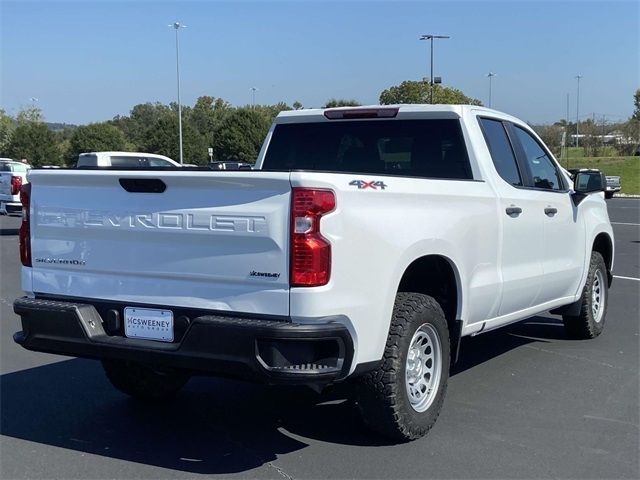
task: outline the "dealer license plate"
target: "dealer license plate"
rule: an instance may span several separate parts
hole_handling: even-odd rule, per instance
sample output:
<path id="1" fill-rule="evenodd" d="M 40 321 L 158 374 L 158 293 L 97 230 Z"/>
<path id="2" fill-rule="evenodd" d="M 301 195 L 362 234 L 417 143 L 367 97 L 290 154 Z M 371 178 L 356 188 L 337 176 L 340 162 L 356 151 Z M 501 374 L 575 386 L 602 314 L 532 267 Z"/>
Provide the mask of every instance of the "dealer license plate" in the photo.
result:
<path id="1" fill-rule="evenodd" d="M 174 328 L 173 315 L 172 311 L 168 310 L 153 309 L 133 307 L 126 307 L 124 310 L 125 324 L 125 335 L 130 338 L 137 338 L 168 342 L 174 341 Z"/>

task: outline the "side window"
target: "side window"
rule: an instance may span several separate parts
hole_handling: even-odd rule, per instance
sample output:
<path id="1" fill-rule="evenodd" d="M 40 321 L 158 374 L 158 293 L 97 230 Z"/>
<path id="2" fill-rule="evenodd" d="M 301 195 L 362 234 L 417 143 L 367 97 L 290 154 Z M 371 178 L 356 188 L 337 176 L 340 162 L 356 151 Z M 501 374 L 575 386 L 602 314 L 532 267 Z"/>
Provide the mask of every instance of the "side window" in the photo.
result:
<path id="1" fill-rule="evenodd" d="M 491 156 L 496 169 L 501 177 L 508 183 L 512 185 L 521 186 L 522 182 L 515 156 L 508 137 L 502 122 L 481 117 L 480 121 Z"/>
<path id="2" fill-rule="evenodd" d="M 515 125 L 514 130 L 524 152 L 526 161 L 531 173 L 533 180 L 533 187 L 550 190 L 563 190 L 564 187 L 556 167 L 546 152 L 533 136 L 532 136 L 525 130 Z"/>
<path id="3" fill-rule="evenodd" d="M 80 155 L 78 158 L 76 165 L 77 167 L 88 166 L 97 166 L 97 164 L 98 160 L 96 155 L 93 155 L 87 154 L 85 155 Z"/>
<path id="4" fill-rule="evenodd" d="M 150 167 L 169 167 L 174 166 L 171 164 L 164 159 L 160 159 L 152 157 L 147 159 Z"/>
<path id="5" fill-rule="evenodd" d="M 110 162 L 112 167 L 143 167 L 146 159 L 137 157 L 127 156 L 110 156 Z"/>

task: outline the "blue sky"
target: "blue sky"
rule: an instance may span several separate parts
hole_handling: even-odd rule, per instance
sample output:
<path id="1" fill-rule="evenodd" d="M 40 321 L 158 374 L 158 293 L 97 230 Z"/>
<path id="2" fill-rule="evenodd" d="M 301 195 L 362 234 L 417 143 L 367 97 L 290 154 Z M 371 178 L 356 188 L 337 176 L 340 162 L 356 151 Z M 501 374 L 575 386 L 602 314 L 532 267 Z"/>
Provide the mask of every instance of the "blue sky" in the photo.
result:
<path id="1" fill-rule="evenodd" d="M 605 114 L 610 121 L 626 118 L 633 112 L 632 96 L 639 84 L 639 1 L 528 2 L 514 1 L 493 2 L 311 1 L 280 2 L 216 1 L 23 1 L 0 0 L 1 32 L 0 106 L 13 115 L 34 96 L 48 121 L 79 123 L 107 120 L 118 114 L 127 114 L 133 105 L 149 101 L 169 102 L 176 99 L 175 36 L 168 24 L 178 19 L 189 27 L 180 31 L 182 103 L 192 105 L 200 94 L 222 97 L 236 106 L 251 103 L 250 87 L 257 87 L 257 103 L 300 102 L 306 107 L 320 107 L 329 97 L 352 98 L 366 104 L 377 103 L 380 91 L 408 79 L 416 80 L 429 75 L 428 43 L 417 40 L 422 33 L 450 34 L 451 38 L 435 44 L 435 76 L 443 76 L 443 82 L 487 103 L 489 70 L 498 74 L 493 80 L 493 107 L 532 122 L 549 122 L 566 116 L 566 94 L 570 94 L 571 117 L 575 118 L 576 75 L 581 73 L 580 115 Z"/>

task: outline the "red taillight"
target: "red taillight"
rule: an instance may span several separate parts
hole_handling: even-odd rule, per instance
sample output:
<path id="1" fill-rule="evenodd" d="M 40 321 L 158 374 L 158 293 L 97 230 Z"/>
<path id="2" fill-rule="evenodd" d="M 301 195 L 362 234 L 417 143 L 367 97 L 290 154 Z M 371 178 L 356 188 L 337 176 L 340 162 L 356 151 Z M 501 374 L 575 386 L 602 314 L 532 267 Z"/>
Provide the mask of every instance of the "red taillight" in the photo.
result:
<path id="1" fill-rule="evenodd" d="M 295 187 L 292 191 L 290 285 L 294 287 L 304 287 L 321 286 L 327 284 L 330 278 L 331 262 L 331 245 L 320 233 L 320 218 L 335 208 L 335 193 L 330 190 L 303 188 Z"/>
<path id="2" fill-rule="evenodd" d="M 22 185 L 22 178 L 19 176 L 12 176 L 11 179 L 11 195 L 17 195 L 20 191 L 20 189 Z"/>
<path id="3" fill-rule="evenodd" d="M 24 266 L 30 267 L 32 263 L 31 260 L 30 224 L 30 205 L 31 183 L 26 184 L 21 186 L 20 191 L 20 200 L 22 204 L 22 221 L 19 232 L 19 245 L 21 261 Z"/>

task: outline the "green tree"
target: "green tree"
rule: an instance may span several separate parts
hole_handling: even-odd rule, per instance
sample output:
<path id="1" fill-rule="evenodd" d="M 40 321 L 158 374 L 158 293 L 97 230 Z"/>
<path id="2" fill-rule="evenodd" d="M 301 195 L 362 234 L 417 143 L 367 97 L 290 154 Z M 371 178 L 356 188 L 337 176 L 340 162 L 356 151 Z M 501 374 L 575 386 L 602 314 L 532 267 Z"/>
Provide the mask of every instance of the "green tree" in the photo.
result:
<path id="1" fill-rule="evenodd" d="M 391 87 L 383 91 L 380 95 L 379 100 L 381 104 L 425 104 L 430 103 L 430 84 L 423 81 L 403 81 L 400 85 Z M 482 105 L 481 101 L 467 96 L 459 90 L 451 87 L 444 87 L 439 84 L 433 84 L 433 103 L 440 104 L 461 104 Z"/>
<path id="2" fill-rule="evenodd" d="M 66 159 L 68 163 L 76 161 L 79 154 L 84 152 L 107 151 L 123 151 L 126 147 L 126 140 L 124 135 L 118 128 L 111 124 L 106 123 L 95 123 L 75 128 L 69 140 L 69 145 Z"/>
<path id="3" fill-rule="evenodd" d="M 5 155 L 5 151 L 11 139 L 12 134 L 15 128 L 15 120 L 11 117 L 5 113 L 4 109 L 0 109 L 0 155 Z"/>
<path id="4" fill-rule="evenodd" d="M 176 115 L 171 115 L 162 117 L 154 124 L 146 141 L 143 145 L 143 149 L 145 152 L 165 155 L 179 162 L 179 143 L 178 120 Z M 206 164 L 207 160 L 207 142 L 205 137 L 197 131 L 190 122 L 183 121 L 182 126 L 184 163 L 199 164 Z"/>
<path id="5" fill-rule="evenodd" d="M 294 110 L 299 110 L 303 108 L 303 107 L 302 103 L 298 101 L 294 101 L 293 105 L 292 106 Z"/>
<path id="6" fill-rule="evenodd" d="M 147 102 L 147 103 L 135 105 L 132 109 L 129 116 L 116 116 L 110 123 L 120 129 L 124 134 L 127 141 L 135 146 L 134 150 L 144 150 L 143 146 L 146 144 L 154 126 L 160 119 L 174 114 L 169 106 L 156 102 L 155 103 Z"/>
<path id="7" fill-rule="evenodd" d="M 34 106 L 21 109 L 16 118 L 17 122 L 20 124 L 36 122 L 43 122 L 44 118 L 42 114 L 42 110 L 37 107 Z"/>
<path id="8" fill-rule="evenodd" d="M 270 122 L 265 115 L 258 111 L 250 108 L 241 108 L 235 110 L 223 119 L 214 132 L 213 143 L 215 160 L 228 160 L 255 163 L 258 153 L 270 126 Z"/>
<path id="9" fill-rule="evenodd" d="M 628 121 L 621 124 L 618 129 L 622 132 L 623 137 L 621 142 L 618 143 L 617 148 L 620 155 L 627 156 L 634 155 L 637 147 L 640 142 L 640 119 L 636 119 L 632 116 Z"/>
<path id="10" fill-rule="evenodd" d="M 632 117 L 635 121 L 636 120 L 640 121 L 640 89 L 637 89 L 634 95 L 634 112 Z"/>
<path id="11" fill-rule="evenodd" d="M 50 165 L 61 165 L 61 158 L 57 143 L 55 134 L 51 131 L 42 122 L 24 122 L 16 127 L 6 148 L 6 152 L 9 157 L 16 159 L 27 159 L 33 166 Z"/>
<path id="12" fill-rule="evenodd" d="M 191 113 L 191 121 L 193 125 L 201 134 L 205 135 L 213 131 L 215 120 L 214 99 L 210 96 L 200 96 L 197 100 Z"/>
<path id="13" fill-rule="evenodd" d="M 197 100 L 188 119 L 197 130 L 203 135 L 210 138 L 215 128 L 216 123 L 220 122 L 222 117 L 229 112 L 232 108 L 230 104 L 221 98 L 214 99 L 214 97 L 208 96 L 200 96 Z"/>
<path id="14" fill-rule="evenodd" d="M 284 102 L 278 102 L 277 104 L 271 105 L 263 105 L 252 107 L 252 110 L 258 111 L 263 114 L 268 122 L 272 123 L 276 116 L 282 111 L 288 111 L 293 109 L 289 105 Z"/>
<path id="15" fill-rule="evenodd" d="M 353 99 L 348 100 L 346 99 L 342 99 L 330 98 L 322 108 L 331 108 L 351 106 L 359 106 L 362 104 L 357 101 Z"/>

